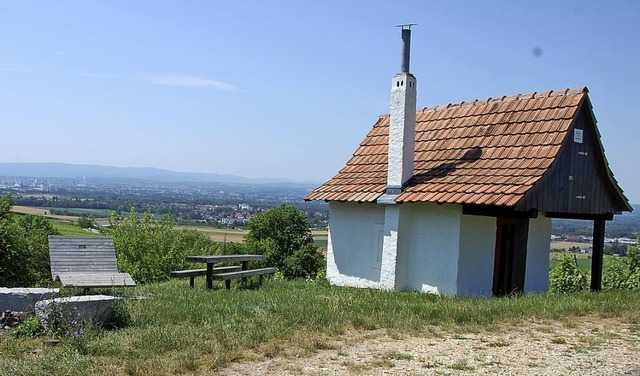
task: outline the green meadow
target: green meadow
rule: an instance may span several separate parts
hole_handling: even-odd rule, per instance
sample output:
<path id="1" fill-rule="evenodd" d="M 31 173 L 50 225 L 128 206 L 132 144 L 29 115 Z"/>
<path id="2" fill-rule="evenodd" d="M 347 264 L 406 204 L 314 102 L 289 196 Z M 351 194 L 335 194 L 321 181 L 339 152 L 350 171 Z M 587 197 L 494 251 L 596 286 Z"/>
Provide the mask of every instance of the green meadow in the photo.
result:
<path id="1" fill-rule="evenodd" d="M 321 281 L 289 281 L 270 279 L 260 288 L 234 289 L 227 291 L 220 286 L 211 291 L 204 290 L 204 281 L 199 279 L 194 289 L 189 288 L 187 280 L 177 280 L 119 291 L 121 295 L 137 298 L 124 300 L 118 308 L 120 328 L 108 330 L 87 327 L 79 337 L 43 335 L 32 338 L 15 338 L 6 332 L 0 336 L 0 375 L 149 375 L 214 374 L 231 362 L 237 361 L 251 354 L 251 359 L 266 359 L 292 351 L 304 357 L 333 346 L 331 339 L 354 331 L 384 330 L 390 335 L 432 336 L 436 327 L 463 332 L 490 330 L 501 325 L 515 325 L 532 320 L 551 320 L 568 323 L 579 316 L 614 318 L 638 330 L 640 322 L 640 292 L 609 292 L 566 295 L 533 295 L 525 297 L 492 299 L 445 297 L 416 293 L 333 287 Z"/>

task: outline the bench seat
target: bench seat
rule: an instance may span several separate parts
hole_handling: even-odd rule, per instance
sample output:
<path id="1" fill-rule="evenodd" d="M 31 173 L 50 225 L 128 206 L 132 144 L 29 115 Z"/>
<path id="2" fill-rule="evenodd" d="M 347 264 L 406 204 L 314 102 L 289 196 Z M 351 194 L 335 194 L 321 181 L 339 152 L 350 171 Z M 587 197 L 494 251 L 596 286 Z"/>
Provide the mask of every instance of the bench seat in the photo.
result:
<path id="1" fill-rule="evenodd" d="M 58 274 L 56 278 L 65 287 L 95 288 L 126 287 L 132 287 L 137 285 L 128 273 L 90 272 L 85 273 L 81 272 L 67 272 Z"/>
<path id="2" fill-rule="evenodd" d="M 190 286 L 194 288 L 194 279 L 196 276 L 205 275 L 207 270 L 206 268 L 202 269 L 195 269 L 175 271 L 170 271 L 170 276 L 175 278 L 188 277 L 190 278 Z M 218 274 L 216 273 L 231 272 L 240 271 L 242 267 L 238 266 L 224 266 L 220 267 L 215 267 L 212 269 L 213 275 Z"/>
<path id="3" fill-rule="evenodd" d="M 236 271 L 228 272 L 213 274 L 212 279 L 225 280 L 225 286 L 228 291 L 230 289 L 230 285 L 231 279 L 244 278 L 257 275 L 260 276 L 260 283 L 262 283 L 262 276 L 266 274 L 272 274 L 276 272 L 276 268 L 270 267 L 265 268 L 255 269 L 251 269 Z"/>

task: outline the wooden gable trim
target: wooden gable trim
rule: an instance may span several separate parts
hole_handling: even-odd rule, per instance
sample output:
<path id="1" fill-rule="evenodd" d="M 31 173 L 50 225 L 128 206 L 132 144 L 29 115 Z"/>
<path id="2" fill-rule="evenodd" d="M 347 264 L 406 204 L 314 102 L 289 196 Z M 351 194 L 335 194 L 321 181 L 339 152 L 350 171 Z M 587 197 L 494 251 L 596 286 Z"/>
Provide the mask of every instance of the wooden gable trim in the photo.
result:
<path id="1" fill-rule="evenodd" d="M 570 213 L 574 215 L 600 215 L 610 213 L 618 213 L 632 210 L 614 178 L 608 165 L 589 99 L 586 93 L 576 109 L 570 126 L 567 130 L 562 145 L 552 163 L 543 176 L 525 196 L 516 203 L 516 209 L 523 211 L 536 208 L 540 211 Z M 582 129 L 583 142 L 576 142 L 576 129 Z"/>
<path id="2" fill-rule="evenodd" d="M 591 130 L 594 134 L 594 138 L 598 146 L 597 151 L 599 154 L 598 162 L 600 162 L 600 167 L 609 182 L 609 188 L 620 206 L 624 208 L 616 212 L 619 214 L 623 211 L 631 212 L 633 209 L 614 176 L 609 165 L 601 139 L 601 135 L 597 125 L 597 120 L 593 111 L 593 107 L 587 94 L 585 97 L 579 107 L 578 114 L 582 113 L 584 107 L 587 106 L 584 113 L 591 121 Z"/>

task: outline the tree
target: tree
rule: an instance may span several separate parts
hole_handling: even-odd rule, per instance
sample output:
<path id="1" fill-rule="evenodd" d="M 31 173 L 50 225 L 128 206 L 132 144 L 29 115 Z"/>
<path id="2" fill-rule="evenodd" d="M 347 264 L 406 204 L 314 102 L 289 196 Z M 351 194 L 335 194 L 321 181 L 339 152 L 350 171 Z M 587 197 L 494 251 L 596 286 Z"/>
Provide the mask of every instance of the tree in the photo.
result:
<path id="1" fill-rule="evenodd" d="M 20 215 L 16 222 L 18 227 L 21 231 L 21 247 L 26 256 L 23 262 L 27 264 L 28 272 L 29 284 L 43 284 L 51 279 L 48 239 L 48 235 L 59 235 L 47 218 L 39 215 Z"/>
<path id="2" fill-rule="evenodd" d="M 309 277 L 315 277 L 324 262 L 323 258 L 313 240 L 309 223 L 304 214 L 294 206 L 283 204 L 251 218 L 248 225 L 248 232 L 245 238 L 245 246 L 252 252 L 264 254 L 263 265 L 276 267 L 286 278 Z"/>
<path id="3" fill-rule="evenodd" d="M 10 210 L 12 203 L 12 198 L 10 194 L 0 198 L 0 285 L 10 287 L 44 285 L 50 277 L 48 250 L 48 235 L 53 235 L 58 233 L 45 217 L 30 215 L 15 216 Z"/>

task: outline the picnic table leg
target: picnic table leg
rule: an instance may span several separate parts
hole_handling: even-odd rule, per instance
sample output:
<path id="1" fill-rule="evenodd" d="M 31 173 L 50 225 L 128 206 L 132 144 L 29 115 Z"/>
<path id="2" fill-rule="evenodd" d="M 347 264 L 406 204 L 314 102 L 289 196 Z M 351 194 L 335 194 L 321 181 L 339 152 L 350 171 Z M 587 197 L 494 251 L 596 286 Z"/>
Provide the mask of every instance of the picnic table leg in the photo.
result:
<path id="1" fill-rule="evenodd" d="M 242 264 L 242 270 L 247 270 L 248 268 L 248 261 L 243 261 Z M 243 277 L 242 280 L 242 286 L 243 288 L 246 287 L 246 277 Z"/>
<path id="2" fill-rule="evenodd" d="M 212 289 L 212 279 L 213 267 L 213 263 L 207 263 L 206 280 L 206 288 L 208 289 Z"/>

